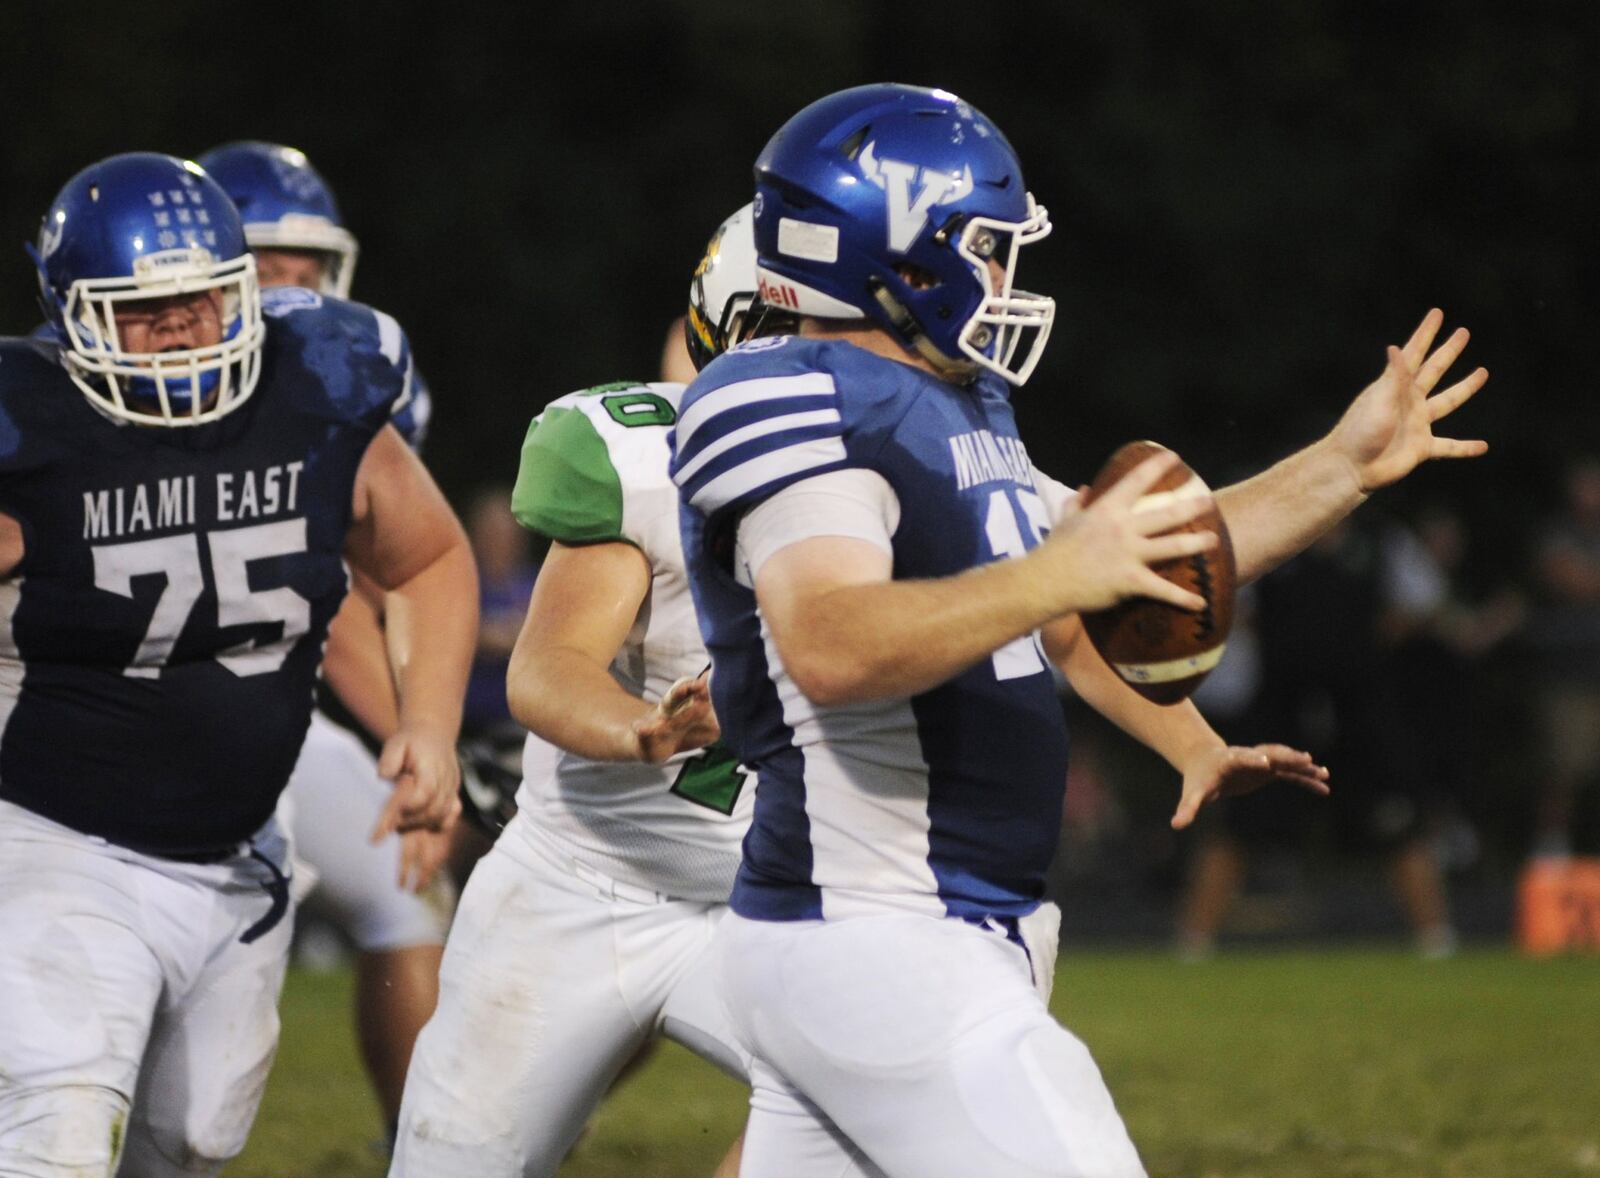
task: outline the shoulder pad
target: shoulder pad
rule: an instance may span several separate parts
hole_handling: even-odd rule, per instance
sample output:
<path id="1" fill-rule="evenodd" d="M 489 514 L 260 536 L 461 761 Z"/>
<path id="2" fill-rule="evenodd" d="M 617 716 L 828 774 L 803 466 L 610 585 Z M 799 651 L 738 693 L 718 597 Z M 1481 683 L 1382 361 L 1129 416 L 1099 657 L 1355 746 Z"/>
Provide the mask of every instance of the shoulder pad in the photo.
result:
<path id="1" fill-rule="evenodd" d="M 380 425 L 411 396 L 412 366 L 409 343 L 395 318 L 375 308 L 297 288 L 272 288 L 262 294 L 268 318 L 267 347 L 274 357 L 273 379 L 283 379 L 297 368 L 315 379 L 295 381 L 295 395 L 307 410 L 345 420 L 371 420 Z"/>
<path id="2" fill-rule="evenodd" d="M 664 473 L 667 457 L 666 432 L 676 421 L 681 385 L 662 383 L 614 382 L 563 396 L 552 402 L 530 427 L 523 446 L 521 466 L 513 499 L 513 512 L 523 526 L 566 544 L 618 540 L 639 543 L 626 526 L 626 504 L 632 496 L 654 494 L 657 487 L 672 493 Z"/>
<path id="3" fill-rule="evenodd" d="M 0 337 L 0 471 L 25 466 L 55 446 L 56 439 L 65 435 L 67 416 L 88 404 L 59 364 L 54 338 L 36 334 L 23 338 Z"/>

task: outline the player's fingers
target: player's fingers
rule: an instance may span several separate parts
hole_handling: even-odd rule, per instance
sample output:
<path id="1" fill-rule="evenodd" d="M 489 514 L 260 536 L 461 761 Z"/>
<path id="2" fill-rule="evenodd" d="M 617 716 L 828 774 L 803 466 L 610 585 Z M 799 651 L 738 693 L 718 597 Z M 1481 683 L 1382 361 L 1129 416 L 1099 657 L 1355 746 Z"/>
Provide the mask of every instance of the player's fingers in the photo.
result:
<path id="1" fill-rule="evenodd" d="M 694 715 L 711 707 L 708 687 L 701 681 L 696 680 L 689 683 L 671 712 L 675 718 L 680 714 Z"/>
<path id="2" fill-rule="evenodd" d="M 1264 750 L 1256 748 L 1229 748 L 1229 759 L 1236 766 L 1254 770 L 1270 770 L 1272 766 L 1272 759 Z"/>
<path id="3" fill-rule="evenodd" d="M 1171 828 L 1175 830 L 1185 829 L 1192 824 L 1205 797 L 1204 792 L 1197 790 L 1186 790 L 1180 799 L 1170 821 Z"/>
<path id="4" fill-rule="evenodd" d="M 438 830 L 445 822 L 451 813 L 459 807 L 459 781 L 454 781 L 448 772 L 440 772 L 431 783 L 419 782 L 423 803 L 419 808 L 419 824 L 429 830 Z"/>
<path id="5" fill-rule="evenodd" d="M 680 678 L 673 683 L 663 695 L 658 706 L 662 713 L 670 715 L 687 705 L 695 698 L 697 680 L 693 678 Z"/>
<path id="6" fill-rule="evenodd" d="M 1444 319 L 1443 312 L 1437 307 L 1428 311 L 1401 351 L 1407 371 L 1414 374 L 1418 371 Z"/>
<path id="7" fill-rule="evenodd" d="M 1435 437 L 1431 442 L 1429 457 L 1436 459 L 1458 459 L 1479 457 L 1488 452 L 1489 446 L 1486 440 L 1472 440 Z"/>
<path id="8" fill-rule="evenodd" d="M 1127 508 L 1140 498 L 1178 463 L 1178 456 L 1173 452 L 1164 450 L 1143 460 L 1129 471 L 1096 502 L 1110 505 L 1119 508 Z"/>
<path id="9" fill-rule="evenodd" d="M 1323 777 L 1303 773 L 1287 772 L 1278 773 L 1280 779 L 1287 783 L 1295 784 L 1308 791 L 1326 797 L 1331 791 L 1329 784 Z"/>
<path id="10" fill-rule="evenodd" d="M 1471 335 L 1465 327 L 1456 329 L 1440 346 L 1427 356 L 1417 373 L 1416 385 L 1425 392 L 1430 391 L 1461 354 Z"/>
<path id="11" fill-rule="evenodd" d="M 391 781 L 395 780 L 404 766 L 407 752 L 407 741 L 403 735 L 396 735 L 386 741 L 380 753 L 378 764 L 378 771 L 381 777 Z"/>
<path id="12" fill-rule="evenodd" d="M 399 829 L 402 800 L 397 789 L 391 792 L 369 837 L 369 843 L 376 845 L 390 834 Z"/>
<path id="13" fill-rule="evenodd" d="M 1179 559 L 1214 549 L 1219 542 L 1216 532 L 1201 532 L 1159 536 L 1143 540 L 1137 550 L 1139 558 L 1147 564 Z"/>
<path id="14" fill-rule="evenodd" d="M 1178 586 L 1145 568 L 1140 570 L 1135 579 L 1134 595 L 1148 597 L 1193 612 L 1198 612 L 1206 608 L 1206 600 L 1199 595 Z"/>
<path id="15" fill-rule="evenodd" d="M 1402 386 L 1411 379 L 1411 373 L 1408 367 L 1404 354 L 1401 349 L 1393 345 L 1389 345 L 1386 352 L 1386 363 L 1385 370 L 1380 379 L 1391 378 L 1397 384 Z"/>
<path id="16" fill-rule="evenodd" d="M 1325 782 L 1329 779 L 1329 772 L 1325 767 L 1317 765 L 1296 766 L 1290 765 L 1273 765 L 1273 772 L 1277 775 L 1284 778 L 1302 778 L 1308 781 Z"/>
<path id="17" fill-rule="evenodd" d="M 1136 530 L 1143 535 L 1154 535 L 1186 525 L 1213 508 L 1216 504 L 1209 493 L 1179 495 L 1175 493 L 1156 492 L 1144 497 L 1132 507 L 1132 516 Z"/>
<path id="18" fill-rule="evenodd" d="M 1437 422 L 1461 406 L 1483 387 L 1489 375 L 1486 369 L 1480 367 L 1466 377 L 1429 398 L 1427 402 L 1430 422 Z"/>
<path id="19" fill-rule="evenodd" d="M 1256 746 L 1256 749 L 1271 758 L 1274 764 L 1285 765 L 1311 765 L 1315 760 L 1309 752 L 1278 743 L 1269 742 Z"/>
<path id="20" fill-rule="evenodd" d="M 401 890 L 411 892 L 416 890 L 412 884 L 418 869 L 417 861 L 418 841 L 415 836 L 402 836 L 397 883 Z"/>

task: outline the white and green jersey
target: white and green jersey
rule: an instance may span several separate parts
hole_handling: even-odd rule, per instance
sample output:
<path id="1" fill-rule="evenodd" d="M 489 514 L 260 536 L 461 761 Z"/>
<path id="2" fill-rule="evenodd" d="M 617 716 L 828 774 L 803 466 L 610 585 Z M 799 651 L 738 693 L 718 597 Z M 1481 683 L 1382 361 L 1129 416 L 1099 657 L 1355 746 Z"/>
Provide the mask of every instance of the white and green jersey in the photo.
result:
<path id="1" fill-rule="evenodd" d="M 652 585 L 610 670 L 629 693 L 656 702 L 676 679 L 700 674 L 708 664 L 688 586 L 678 526 L 678 493 L 668 474 L 668 433 L 675 420 L 681 384 L 607 384 L 556 399 L 532 423 L 525 439 L 511 508 L 522 526 L 566 545 L 623 541 L 637 547 L 649 561 Z M 530 734 L 524 750 L 524 777 L 517 803 L 535 829 L 573 857 L 618 880 L 678 898 L 726 901 L 740 860 L 740 844 L 750 820 L 754 783 L 721 745 L 676 757 L 663 765 L 592 761 L 558 749 Z"/>

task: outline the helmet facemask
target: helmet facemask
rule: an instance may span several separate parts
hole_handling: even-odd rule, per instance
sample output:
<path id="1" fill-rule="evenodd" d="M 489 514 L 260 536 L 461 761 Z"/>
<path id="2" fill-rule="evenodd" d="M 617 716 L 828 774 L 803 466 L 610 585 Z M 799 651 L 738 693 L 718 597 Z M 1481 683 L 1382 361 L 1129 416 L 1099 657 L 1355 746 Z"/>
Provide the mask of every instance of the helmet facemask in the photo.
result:
<path id="1" fill-rule="evenodd" d="M 79 279 L 71 283 L 61 306 L 61 333 L 65 341 L 63 356 L 68 373 L 97 409 L 116 419 L 145 425 L 194 426 L 214 421 L 242 405 L 253 392 L 260 375 L 261 345 L 265 335 L 253 256 L 247 255 L 216 263 L 204 249 L 184 248 L 149 254 L 135 260 L 134 275 Z M 115 313 L 118 305 L 211 291 L 220 291 L 222 338 L 214 345 L 163 352 L 130 352 L 122 346 Z"/>
<path id="2" fill-rule="evenodd" d="M 968 359 L 1019 386 L 1025 383 L 1037 365 L 1049 336 L 1056 308 L 1053 298 L 1016 289 L 1013 283 L 1021 247 L 1043 239 L 1052 231 L 1047 211 L 1028 194 L 1028 219 L 1017 224 L 980 216 L 969 217 L 962 225 L 955 249 L 972 267 L 988 293 L 960 333 L 957 346 Z M 998 276 L 991 267 L 995 261 L 1002 261 Z"/>
<path id="3" fill-rule="evenodd" d="M 321 216 L 298 213 L 287 213 L 274 222 L 246 222 L 244 228 L 247 241 L 252 250 L 271 249 L 314 251 L 323 257 L 324 262 L 320 293 L 349 299 L 359 247 L 356 238 L 346 229 Z"/>

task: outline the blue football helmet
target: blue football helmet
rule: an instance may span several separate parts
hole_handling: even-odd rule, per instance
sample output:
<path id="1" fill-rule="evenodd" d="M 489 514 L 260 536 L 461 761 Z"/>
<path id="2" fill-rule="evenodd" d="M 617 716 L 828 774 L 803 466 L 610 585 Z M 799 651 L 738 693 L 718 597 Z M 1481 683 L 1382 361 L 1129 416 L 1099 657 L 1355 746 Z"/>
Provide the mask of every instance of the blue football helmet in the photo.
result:
<path id="1" fill-rule="evenodd" d="M 29 247 L 38 269 L 43 307 L 60 344 L 66 372 L 96 407 L 112 417 L 145 425 L 192 426 L 214 421 L 242 405 L 257 387 L 265 332 L 254 263 L 237 212 L 221 188 L 196 163 L 157 153 L 131 153 L 110 157 L 81 171 L 64 185 L 44 219 L 36 246 Z M 122 346 L 115 312 L 130 303 L 183 296 L 216 290 L 222 335 L 218 343 L 181 350 L 130 352 Z"/>
<path id="2" fill-rule="evenodd" d="M 323 272 L 322 293 L 349 298 L 358 251 L 357 239 L 344 227 L 333 193 L 302 152 L 292 147 L 257 141 L 240 141 L 216 147 L 200 156 L 198 162 L 224 188 L 239 210 L 250 248 L 320 251 L 328 256 Z"/>
<path id="3" fill-rule="evenodd" d="M 1042 353 L 1054 316 L 1054 300 L 1013 288 L 1019 249 L 1051 232 L 1048 215 L 1026 190 L 1017 156 L 999 129 L 977 110 L 946 91 L 879 83 L 848 89 L 816 101 L 791 118 L 770 140 L 756 162 L 755 237 L 763 302 L 817 318 L 869 318 L 950 379 L 965 382 L 987 368 L 1019 386 L 1029 377 Z"/>

